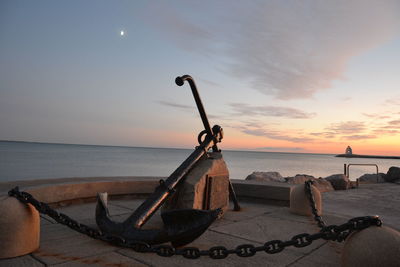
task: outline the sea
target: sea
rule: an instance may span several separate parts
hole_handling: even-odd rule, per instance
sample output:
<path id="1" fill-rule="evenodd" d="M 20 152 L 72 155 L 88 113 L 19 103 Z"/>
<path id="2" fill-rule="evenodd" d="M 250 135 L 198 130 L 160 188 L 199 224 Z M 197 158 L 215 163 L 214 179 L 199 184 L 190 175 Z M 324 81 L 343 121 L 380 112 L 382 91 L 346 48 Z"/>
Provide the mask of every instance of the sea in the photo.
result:
<path id="1" fill-rule="evenodd" d="M 191 153 L 193 149 L 156 148 L 65 144 L 4 141 L 0 141 L 0 182 L 10 181 L 55 178 L 82 177 L 138 176 L 169 176 Z M 223 150 L 222 153 L 228 167 L 231 179 L 244 179 L 254 171 L 273 171 L 278 172 L 284 177 L 294 176 L 298 174 L 307 174 L 316 177 L 324 177 L 334 174 L 344 173 L 344 164 L 377 164 L 380 172 L 386 173 L 391 166 L 400 166 L 400 159 L 392 159 L 339 158 L 332 154 L 289 153 L 275 152 L 264 152 Z M 350 166 L 350 180 L 355 180 L 365 173 L 376 173 L 376 166 Z"/>

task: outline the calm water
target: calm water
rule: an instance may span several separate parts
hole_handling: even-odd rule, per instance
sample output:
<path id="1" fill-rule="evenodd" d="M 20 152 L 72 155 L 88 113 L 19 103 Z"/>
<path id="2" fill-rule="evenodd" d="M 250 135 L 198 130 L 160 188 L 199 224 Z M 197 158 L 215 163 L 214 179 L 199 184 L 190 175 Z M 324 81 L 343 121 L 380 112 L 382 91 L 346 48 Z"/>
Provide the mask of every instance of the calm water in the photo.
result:
<path id="1" fill-rule="evenodd" d="M 0 141 L 0 181 L 23 180 L 45 178 L 78 177 L 93 176 L 169 176 L 192 151 L 185 149 L 147 148 L 80 145 L 52 144 L 15 142 L 6 142 Z M 284 176 L 293 176 L 297 174 L 308 174 L 317 177 L 324 177 L 332 174 L 343 173 L 343 163 L 357 163 L 378 164 L 380 172 L 386 172 L 390 166 L 400 166 L 400 160 L 380 159 L 355 159 L 337 158 L 333 155 L 321 154 L 285 153 L 234 151 L 222 151 L 232 179 L 243 179 L 254 171 L 278 171 Z M 362 167 L 352 166 L 350 170 L 350 179 L 354 180 L 365 173 L 375 173 L 375 167 Z"/>

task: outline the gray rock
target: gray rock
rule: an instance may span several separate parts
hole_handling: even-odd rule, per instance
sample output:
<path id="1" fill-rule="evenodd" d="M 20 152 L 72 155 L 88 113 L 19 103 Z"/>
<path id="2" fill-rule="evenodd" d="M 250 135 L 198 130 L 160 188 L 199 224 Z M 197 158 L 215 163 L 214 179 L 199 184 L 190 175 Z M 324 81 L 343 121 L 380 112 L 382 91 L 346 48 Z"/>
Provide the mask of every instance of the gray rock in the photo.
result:
<path id="1" fill-rule="evenodd" d="M 384 180 L 385 174 L 383 173 L 379 173 L 377 179 L 377 174 L 365 174 L 359 177 L 359 182 L 368 183 L 377 183 L 385 182 L 385 178 Z"/>
<path id="2" fill-rule="evenodd" d="M 388 182 L 395 182 L 396 180 L 400 180 L 400 168 L 392 166 L 393 167 L 390 167 L 385 177 L 385 180 Z"/>
<path id="3" fill-rule="evenodd" d="M 253 173 L 247 176 L 245 180 L 265 181 L 280 182 L 285 182 L 285 180 L 281 175 L 279 172 L 253 172 Z"/>
<path id="4" fill-rule="evenodd" d="M 351 184 L 349 178 L 343 174 L 335 174 L 324 178 L 328 181 L 329 181 L 335 190 L 345 190 L 351 187 Z"/>
<path id="5" fill-rule="evenodd" d="M 298 174 L 294 177 L 286 177 L 285 179 L 287 183 L 292 184 L 304 184 L 304 182 L 308 180 L 312 180 L 314 183 L 313 185 L 318 188 L 321 193 L 325 192 L 334 191 L 334 189 L 331 184 L 331 183 L 326 180 L 322 178 L 318 178 L 318 179 L 310 175 L 302 174 Z"/>

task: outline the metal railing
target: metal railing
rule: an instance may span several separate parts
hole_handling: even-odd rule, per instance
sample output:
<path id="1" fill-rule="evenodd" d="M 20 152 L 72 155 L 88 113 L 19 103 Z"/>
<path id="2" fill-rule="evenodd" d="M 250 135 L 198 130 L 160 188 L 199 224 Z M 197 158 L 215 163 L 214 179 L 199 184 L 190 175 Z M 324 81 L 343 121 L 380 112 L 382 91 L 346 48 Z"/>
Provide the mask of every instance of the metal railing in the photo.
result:
<path id="1" fill-rule="evenodd" d="M 375 166 L 376 168 L 376 177 L 377 181 L 376 181 L 378 184 L 379 180 L 379 169 L 377 164 L 344 164 L 344 175 L 346 175 L 348 179 L 349 178 L 350 168 L 350 166 Z M 357 182 L 358 184 L 358 180 L 357 178 Z"/>

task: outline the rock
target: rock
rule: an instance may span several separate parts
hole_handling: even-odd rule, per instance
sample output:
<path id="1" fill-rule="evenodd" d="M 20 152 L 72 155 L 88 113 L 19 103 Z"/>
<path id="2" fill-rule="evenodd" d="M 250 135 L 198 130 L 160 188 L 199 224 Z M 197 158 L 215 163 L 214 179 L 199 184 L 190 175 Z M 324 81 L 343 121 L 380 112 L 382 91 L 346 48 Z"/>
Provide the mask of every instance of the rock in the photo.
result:
<path id="1" fill-rule="evenodd" d="M 385 182 L 385 178 L 384 180 L 385 174 L 383 173 L 379 173 L 377 179 L 377 174 L 365 174 L 361 176 L 358 178 L 359 182 L 368 183 L 377 183 Z"/>
<path id="2" fill-rule="evenodd" d="M 311 209 L 310 202 L 305 192 L 305 185 L 303 184 L 299 184 L 292 189 L 290 193 L 290 209 L 289 209 L 291 213 L 300 215 L 305 216 L 311 216 L 313 215 Z M 313 185 L 312 184 L 311 189 L 312 193 L 314 197 L 316 207 L 318 215 L 322 215 L 322 203 L 321 194 L 319 190 Z"/>
<path id="3" fill-rule="evenodd" d="M 312 176 L 304 174 L 298 174 L 294 177 L 286 177 L 285 179 L 287 183 L 292 184 L 304 184 L 304 182 L 308 180 L 311 180 L 315 183 L 313 184 L 321 193 L 325 192 L 334 191 L 334 189 L 331 184 L 331 183 L 326 180 L 322 178 L 318 178 L 318 179 Z"/>
<path id="4" fill-rule="evenodd" d="M 395 166 L 391 167 L 390 167 L 385 177 L 385 180 L 388 182 L 395 182 L 396 180 L 400 180 L 400 168 L 398 167 L 393 167 Z"/>
<path id="5" fill-rule="evenodd" d="M 279 172 L 253 172 L 253 173 L 247 176 L 245 180 L 265 181 L 280 182 L 285 182 L 285 180 L 281 175 Z"/>
<path id="6" fill-rule="evenodd" d="M 399 266 L 400 260 L 400 233 L 397 231 L 391 228 L 383 226 L 381 227 L 372 226 L 363 230 L 353 233 L 347 238 L 344 246 L 342 252 L 341 262 L 343 267 L 383 266 L 387 267 L 392 266 Z"/>
<path id="7" fill-rule="evenodd" d="M 350 184 L 351 184 L 349 179 L 346 175 L 342 174 L 335 174 L 324 178 L 328 181 L 329 181 L 335 190 L 345 190 L 349 188 L 350 188 Z"/>
<path id="8" fill-rule="evenodd" d="M 39 248 L 40 240 L 40 220 L 38 211 L 30 204 L 23 204 L 13 197 L 4 196 L 0 196 L 0 259 L 15 257 L 31 253 Z"/>

